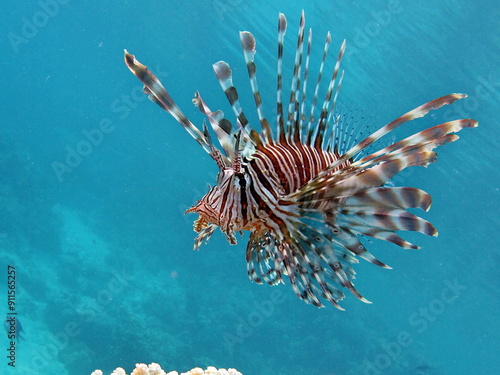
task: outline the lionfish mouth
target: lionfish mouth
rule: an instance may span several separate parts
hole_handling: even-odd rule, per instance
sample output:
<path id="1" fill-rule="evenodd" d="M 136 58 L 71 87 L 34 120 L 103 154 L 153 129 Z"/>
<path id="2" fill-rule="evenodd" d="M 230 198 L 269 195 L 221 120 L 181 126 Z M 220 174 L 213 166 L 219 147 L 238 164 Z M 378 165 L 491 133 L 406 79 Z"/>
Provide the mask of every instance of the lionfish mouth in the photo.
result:
<path id="1" fill-rule="evenodd" d="M 207 221 L 200 215 L 194 222 L 193 227 L 194 231 L 198 233 L 202 230 L 206 228 L 208 226 L 209 222 Z M 190 209 L 185 212 L 186 213 L 194 213 L 197 212 L 193 209 Z"/>
<path id="2" fill-rule="evenodd" d="M 362 258 L 383 268 L 391 268 L 371 255 L 365 246 L 367 237 L 393 243 L 405 249 L 419 248 L 400 237 L 399 232 L 412 231 L 436 237 L 437 231 L 433 225 L 407 210 L 415 207 L 426 211 L 430 208 L 431 198 L 426 192 L 415 188 L 388 185 L 392 178 L 408 167 L 425 166 L 436 161 L 435 148 L 458 139 L 457 132 L 466 127 L 477 127 L 477 122 L 471 119 L 459 119 L 436 125 L 385 146 L 377 146 L 377 141 L 405 123 L 466 97 L 462 94 L 449 94 L 426 103 L 406 113 L 368 135 L 350 120 L 349 115 L 337 109 L 337 102 L 344 75 L 340 67 L 346 47 L 345 39 L 341 44 L 336 62 L 331 69 L 331 78 L 326 87 L 321 83 L 332 36 L 327 33 L 313 94 L 308 91 L 309 65 L 312 48 L 312 31 L 305 36 L 305 16 L 303 11 L 300 20 L 288 103 L 283 103 L 283 54 L 287 21 L 282 13 L 278 18 L 277 101 L 269 106 L 277 109 L 273 121 L 268 120 L 258 86 L 255 61 L 256 41 L 250 32 L 240 32 L 240 38 L 260 126 L 257 131 L 249 122 L 239 102 L 237 89 L 233 84 L 232 71 L 226 62 L 220 61 L 212 66 L 236 118 L 236 127 L 218 110 L 212 112 L 197 91 L 193 103 L 207 119 L 212 131 L 204 124 L 201 130 L 186 117 L 155 75 L 125 50 L 125 64 L 144 84 L 144 92 L 150 99 L 172 115 L 213 159 L 218 167 L 217 185 L 195 206 L 185 212 L 201 215 L 194 223 L 196 250 L 219 227 L 231 244 L 236 243 L 235 232 L 245 229 L 251 233 L 246 252 L 248 277 L 254 282 L 275 285 L 288 279 L 297 297 L 320 308 L 324 299 L 338 308 L 346 289 L 362 301 L 368 302 L 354 287 L 354 265 Z M 213 143 L 212 135 L 217 139 L 220 148 Z"/>

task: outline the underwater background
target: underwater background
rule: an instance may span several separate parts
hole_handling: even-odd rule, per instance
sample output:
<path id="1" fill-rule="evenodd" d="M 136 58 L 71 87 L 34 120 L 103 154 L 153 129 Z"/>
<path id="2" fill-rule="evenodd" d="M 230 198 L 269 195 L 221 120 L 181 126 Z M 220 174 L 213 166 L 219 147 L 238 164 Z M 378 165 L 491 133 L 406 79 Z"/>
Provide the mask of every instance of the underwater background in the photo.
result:
<path id="1" fill-rule="evenodd" d="M 0 169 L 0 312 L 8 313 L 8 265 L 16 268 L 16 313 L 24 331 L 17 344 L 15 368 L 8 365 L 9 340 L 2 330 L 0 374 L 89 374 L 98 367 L 108 374 L 119 365 L 129 371 L 138 363 L 159 362 L 165 370 L 185 371 L 196 366 L 234 367 L 244 374 L 407 374 L 428 375 L 497 373 L 500 342 L 499 204 L 500 4 L 494 0 L 406 1 L 255 1 L 233 0 L 151 1 L 90 1 L 46 0 L 22 2 L 5 0 L 1 16 Z M 468 93 L 469 98 L 445 107 L 408 126 L 420 129 L 456 118 L 478 119 L 479 128 L 461 130 L 460 140 L 438 150 L 438 162 L 426 168 L 411 168 L 394 179 L 394 185 L 419 187 L 432 195 L 434 207 L 422 216 L 439 228 L 438 239 L 412 233 L 404 237 L 421 246 L 422 250 L 403 250 L 394 245 L 373 240 L 369 250 L 394 270 L 383 270 L 364 261 L 357 265 L 356 288 L 374 304 L 366 305 L 347 293 L 342 312 L 330 306 L 319 310 L 297 299 L 289 284 L 272 287 L 253 284 L 247 278 L 245 259 L 246 236 L 231 247 L 219 231 L 199 252 L 193 251 L 193 215 L 182 214 L 206 192 L 206 183 L 215 184 L 216 165 L 176 121 L 141 94 L 141 85 L 123 63 L 123 48 L 128 50 L 157 74 L 186 115 L 198 126 L 204 119 L 190 101 L 197 89 L 212 109 L 221 108 L 232 119 L 230 108 L 210 65 L 222 59 L 231 64 L 244 108 L 253 113 L 252 98 L 237 31 L 250 30 L 257 39 L 256 65 L 268 116 L 274 111 L 278 12 L 286 13 L 288 24 L 284 62 L 285 74 L 291 75 L 300 10 L 305 9 L 307 26 L 314 30 L 312 55 L 319 60 L 327 30 L 332 31 L 331 57 L 346 37 L 345 76 L 339 102 L 362 113 L 379 127 L 422 103 L 452 92 Z"/>

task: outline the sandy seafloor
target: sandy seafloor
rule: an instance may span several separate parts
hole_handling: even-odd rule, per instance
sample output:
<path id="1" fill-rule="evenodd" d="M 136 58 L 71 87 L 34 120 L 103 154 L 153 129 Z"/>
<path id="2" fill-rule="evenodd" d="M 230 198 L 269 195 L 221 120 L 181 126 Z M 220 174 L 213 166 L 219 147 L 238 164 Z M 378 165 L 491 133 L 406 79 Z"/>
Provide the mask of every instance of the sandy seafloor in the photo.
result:
<path id="1" fill-rule="evenodd" d="M 21 2 L 6 0 L 0 18 L 0 38 L 2 85 L 0 92 L 0 312 L 7 314 L 7 266 L 16 267 L 16 312 L 25 332 L 16 346 L 15 368 L 9 366 L 7 333 L 0 335 L 0 374 L 88 375 L 98 367 L 108 373 L 119 365 L 130 371 L 137 362 L 159 362 L 167 370 L 185 371 L 195 366 L 235 367 L 245 375 L 295 374 L 326 375 L 379 374 L 451 375 L 464 374 L 495 374 L 498 368 L 499 331 L 499 174 L 498 170 L 500 81 L 500 5 L 494 1 L 286 1 L 202 0 L 185 1 L 43 1 Z M 377 240 L 369 244 L 371 252 L 394 268 L 386 271 L 363 261 L 357 266 L 356 286 L 373 304 L 360 303 L 349 292 L 342 304 L 346 311 L 308 306 L 294 296 L 289 283 L 271 288 L 248 282 L 245 261 L 246 236 L 231 247 L 219 231 L 199 252 L 192 251 L 194 215 L 183 216 L 183 212 L 206 192 L 206 183 L 215 184 L 216 165 L 171 117 L 140 95 L 141 85 L 123 64 L 124 47 L 157 72 L 188 117 L 201 126 L 202 118 L 190 101 L 197 89 L 212 109 L 221 108 L 234 120 L 210 64 L 222 59 L 232 64 L 242 103 L 254 123 L 256 118 L 237 31 L 252 30 L 257 40 L 256 62 L 267 116 L 275 109 L 276 22 L 279 10 L 287 15 L 289 23 L 284 63 L 289 83 L 300 10 L 305 9 L 307 26 L 314 28 L 312 72 L 316 68 L 327 29 L 332 31 L 331 64 L 343 37 L 349 46 L 344 61 L 345 77 L 339 103 L 361 113 L 378 126 L 427 101 L 452 92 L 466 92 L 470 97 L 433 113 L 406 128 L 419 129 L 453 119 L 470 117 L 479 121 L 479 128 L 461 130 L 459 141 L 438 149 L 439 161 L 426 168 L 412 168 L 393 179 L 395 185 L 423 188 L 433 196 L 433 209 L 422 215 L 440 230 L 437 239 L 413 233 L 405 237 L 422 246 L 422 250 L 405 250 Z M 106 130 L 89 149 L 85 139 L 103 125 Z M 84 156 L 70 159 L 76 149 Z M 399 140 L 405 129 L 389 140 Z"/>

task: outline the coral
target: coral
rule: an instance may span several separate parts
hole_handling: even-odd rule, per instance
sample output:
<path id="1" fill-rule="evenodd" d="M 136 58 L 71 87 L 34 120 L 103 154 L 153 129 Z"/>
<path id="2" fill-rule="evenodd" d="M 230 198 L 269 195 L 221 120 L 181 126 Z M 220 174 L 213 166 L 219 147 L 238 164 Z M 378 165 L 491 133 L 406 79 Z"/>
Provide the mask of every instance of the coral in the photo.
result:
<path id="1" fill-rule="evenodd" d="M 159 364 L 151 363 L 149 366 L 145 364 L 136 364 L 136 367 L 130 375 L 179 375 L 177 371 L 172 371 L 167 373 L 161 368 Z M 240 372 L 234 369 L 216 369 L 215 367 L 209 366 L 205 371 L 201 368 L 194 368 L 187 372 L 179 374 L 181 375 L 242 375 Z M 111 375 L 127 375 L 123 368 L 118 368 L 113 371 Z M 90 375 L 103 375 L 103 372 L 100 370 L 96 370 Z"/>

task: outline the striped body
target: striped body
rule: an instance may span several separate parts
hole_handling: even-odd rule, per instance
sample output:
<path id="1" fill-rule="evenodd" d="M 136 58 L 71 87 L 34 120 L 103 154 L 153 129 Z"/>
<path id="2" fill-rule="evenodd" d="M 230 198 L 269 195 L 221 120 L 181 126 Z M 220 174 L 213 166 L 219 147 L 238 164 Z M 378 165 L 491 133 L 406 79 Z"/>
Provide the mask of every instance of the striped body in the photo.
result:
<path id="1" fill-rule="evenodd" d="M 234 174 L 232 168 L 224 172 L 222 180 L 190 211 L 203 212 L 207 222 L 216 223 L 227 235 L 242 230 L 250 231 L 257 228 L 261 229 L 266 227 L 267 218 L 280 207 L 280 201 L 289 194 L 296 191 L 339 157 L 333 153 L 322 150 L 317 150 L 312 147 L 300 144 L 273 144 L 256 150 L 250 160 L 242 161 L 241 174 Z M 230 230 L 223 230 L 230 224 Z"/>
<path id="2" fill-rule="evenodd" d="M 419 248 L 397 235 L 398 231 L 414 231 L 433 236 L 437 236 L 437 230 L 427 221 L 407 211 L 408 208 L 430 209 L 431 197 L 422 190 L 409 187 L 393 187 L 386 185 L 395 175 L 408 167 L 428 165 L 436 160 L 435 148 L 458 139 L 455 133 L 466 127 L 476 127 L 478 122 L 468 119 L 456 120 L 437 125 L 377 150 L 377 141 L 407 122 L 467 96 L 463 94 L 450 94 L 428 102 L 406 113 L 367 136 L 341 112 L 335 109 L 344 74 L 340 65 L 346 46 L 343 41 L 321 102 L 323 72 L 332 36 L 327 34 L 313 94 L 308 94 L 309 65 L 312 43 L 312 31 L 305 39 L 305 16 L 301 16 L 288 106 L 283 103 L 283 67 L 282 60 L 287 20 L 281 13 L 278 22 L 277 95 L 274 137 L 270 122 L 265 116 L 258 85 L 254 60 L 256 41 L 250 32 L 241 32 L 240 37 L 260 125 L 260 133 L 253 128 L 241 108 L 229 65 L 222 61 L 214 64 L 214 71 L 236 117 L 236 128 L 229 122 L 221 111 L 211 111 L 197 91 L 193 103 L 207 117 L 212 133 L 204 123 L 201 131 L 185 116 L 157 78 L 125 50 L 125 64 L 144 84 L 144 91 L 150 99 L 173 116 L 215 161 L 218 167 L 217 184 L 195 205 L 186 212 L 200 215 L 193 225 L 197 235 L 194 246 L 197 250 L 219 227 L 232 245 L 236 243 L 236 232 L 250 231 L 246 254 L 248 275 L 253 282 L 275 285 L 288 278 L 296 294 L 305 301 L 320 307 L 324 298 L 340 309 L 338 302 L 344 297 L 343 288 L 349 289 L 357 298 L 367 302 L 354 287 L 354 265 L 360 257 L 383 268 L 390 268 L 374 257 L 365 247 L 363 237 L 369 237 L 391 242 L 404 248 Z M 214 146 L 211 134 L 215 134 L 221 148 Z"/>

